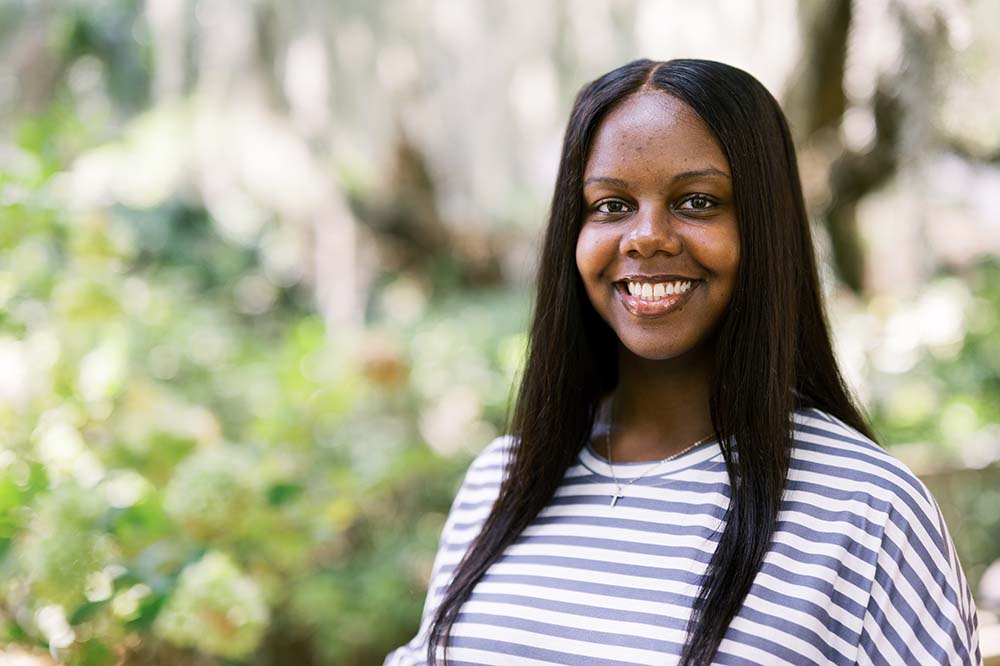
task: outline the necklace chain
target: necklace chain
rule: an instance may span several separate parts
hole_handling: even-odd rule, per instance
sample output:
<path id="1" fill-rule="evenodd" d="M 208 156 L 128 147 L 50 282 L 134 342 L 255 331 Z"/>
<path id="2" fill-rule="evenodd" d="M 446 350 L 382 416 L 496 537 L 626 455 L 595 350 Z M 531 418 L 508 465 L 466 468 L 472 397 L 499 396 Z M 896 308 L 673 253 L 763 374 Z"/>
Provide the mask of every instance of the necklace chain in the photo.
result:
<path id="1" fill-rule="evenodd" d="M 711 434 L 695 442 L 678 452 L 664 458 L 656 462 L 638 476 L 632 479 L 623 486 L 619 482 L 615 474 L 612 457 L 612 432 L 614 420 L 614 402 L 612 399 L 608 428 L 606 434 L 606 443 L 609 465 L 616 490 L 611 496 L 611 501 L 609 506 L 613 508 L 616 504 L 618 500 L 624 497 L 623 490 L 636 481 L 642 478 L 657 467 L 665 463 L 673 460 L 711 439 Z"/>

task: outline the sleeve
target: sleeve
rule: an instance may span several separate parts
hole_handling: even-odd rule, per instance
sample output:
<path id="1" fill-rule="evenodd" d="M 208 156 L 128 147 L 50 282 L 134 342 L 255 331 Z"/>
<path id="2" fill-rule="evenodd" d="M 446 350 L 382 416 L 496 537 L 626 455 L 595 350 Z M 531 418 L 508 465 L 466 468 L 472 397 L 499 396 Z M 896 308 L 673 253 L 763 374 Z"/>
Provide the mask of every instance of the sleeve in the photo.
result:
<path id="1" fill-rule="evenodd" d="M 494 440 L 480 453 L 470 466 L 456 495 L 443 528 L 433 566 L 418 633 L 408 643 L 388 653 L 382 666 L 421 666 L 425 664 L 430 625 L 452 577 L 455 568 L 473 540 L 477 536 L 497 497 L 506 463 L 510 441 L 510 437 L 501 437 Z"/>
<path id="2" fill-rule="evenodd" d="M 927 490 L 920 484 L 923 496 L 907 495 L 889 509 L 862 627 L 857 663 L 864 666 L 981 666 L 976 609 L 953 543 L 938 507 Z"/>

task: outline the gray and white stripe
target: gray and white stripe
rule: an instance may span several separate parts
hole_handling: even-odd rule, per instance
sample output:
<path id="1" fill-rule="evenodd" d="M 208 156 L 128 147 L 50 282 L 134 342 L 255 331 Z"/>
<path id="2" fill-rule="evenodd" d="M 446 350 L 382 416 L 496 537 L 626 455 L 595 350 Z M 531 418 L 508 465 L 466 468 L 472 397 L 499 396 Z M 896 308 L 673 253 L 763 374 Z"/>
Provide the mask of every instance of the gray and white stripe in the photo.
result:
<path id="1" fill-rule="evenodd" d="M 817 409 L 794 413 L 794 444 L 787 488 L 771 548 L 739 614 L 733 619 L 714 661 L 727 665 L 981 665 L 975 606 L 938 506 L 920 481 L 903 464 L 846 424 Z M 583 448 L 549 504 L 487 571 L 463 606 L 452 631 L 447 660 L 456 666 L 523 664 L 576 664 L 620 666 L 677 664 L 691 607 L 721 531 L 731 490 L 718 442 L 710 442 L 658 467 L 658 475 L 637 479 L 614 508 L 608 505 L 613 486 L 609 464 L 589 445 Z M 424 665 L 428 625 L 457 564 L 482 525 L 495 499 L 514 440 L 503 436 L 486 447 L 469 468 L 444 526 L 418 635 L 386 657 L 384 666 Z M 620 481 L 638 478 L 650 463 L 616 463 L 615 472 Z M 595 427 L 595 438 L 607 427 L 602 419 Z"/>

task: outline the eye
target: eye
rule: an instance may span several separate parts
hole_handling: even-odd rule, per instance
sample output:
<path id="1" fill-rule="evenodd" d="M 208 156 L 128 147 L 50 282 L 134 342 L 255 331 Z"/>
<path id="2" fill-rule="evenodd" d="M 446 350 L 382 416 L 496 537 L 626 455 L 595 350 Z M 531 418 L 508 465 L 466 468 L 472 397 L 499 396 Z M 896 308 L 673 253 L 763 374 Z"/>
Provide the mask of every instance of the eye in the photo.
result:
<path id="1" fill-rule="evenodd" d="M 621 214 L 629 211 L 630 207 L 624 202 L 618 199 L 606 199 L 596 203 L 595 210 L 598 212 L 606 214 Z"/>
<path id="2" fill-rule="evenodd" d="M 699 194 L 695 194 L 689 196 L 681 201 L 679 208 L 691 211 L 706 211 L 718 205 L 714 200 L 706 195 Z"/>

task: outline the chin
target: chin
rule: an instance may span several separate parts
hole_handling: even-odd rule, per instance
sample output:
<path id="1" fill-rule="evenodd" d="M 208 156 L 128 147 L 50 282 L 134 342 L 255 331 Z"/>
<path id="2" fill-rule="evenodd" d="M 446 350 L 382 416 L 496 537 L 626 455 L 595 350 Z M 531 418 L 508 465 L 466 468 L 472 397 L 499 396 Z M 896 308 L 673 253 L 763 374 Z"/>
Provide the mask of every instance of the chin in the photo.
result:
<path id="1" fill-rule="evenodd" d="M 631 340 L 627 338 L 623 339 L 618 337 L 625 349 L 633 355 L 640 358 L 653 361 L 663 361 L 685 355 L 692 348 L 689 346 L 679 346 L 675 344 L 666 343 L 662 340 Z"/>
<path id="2" fill-rule="evenodd" d="M 683 359 L 687 362 L 695 361 L 699 363 L 714 355 L 714 335 L 708 335 L 701 337 L 677 337 L 661 332 L 657 334 L 649 331 L 645 334 L 632 331 L 616 331 L 615 332 L 623 349 L 637 358 L 652 361 L 666 361 Z"/>

